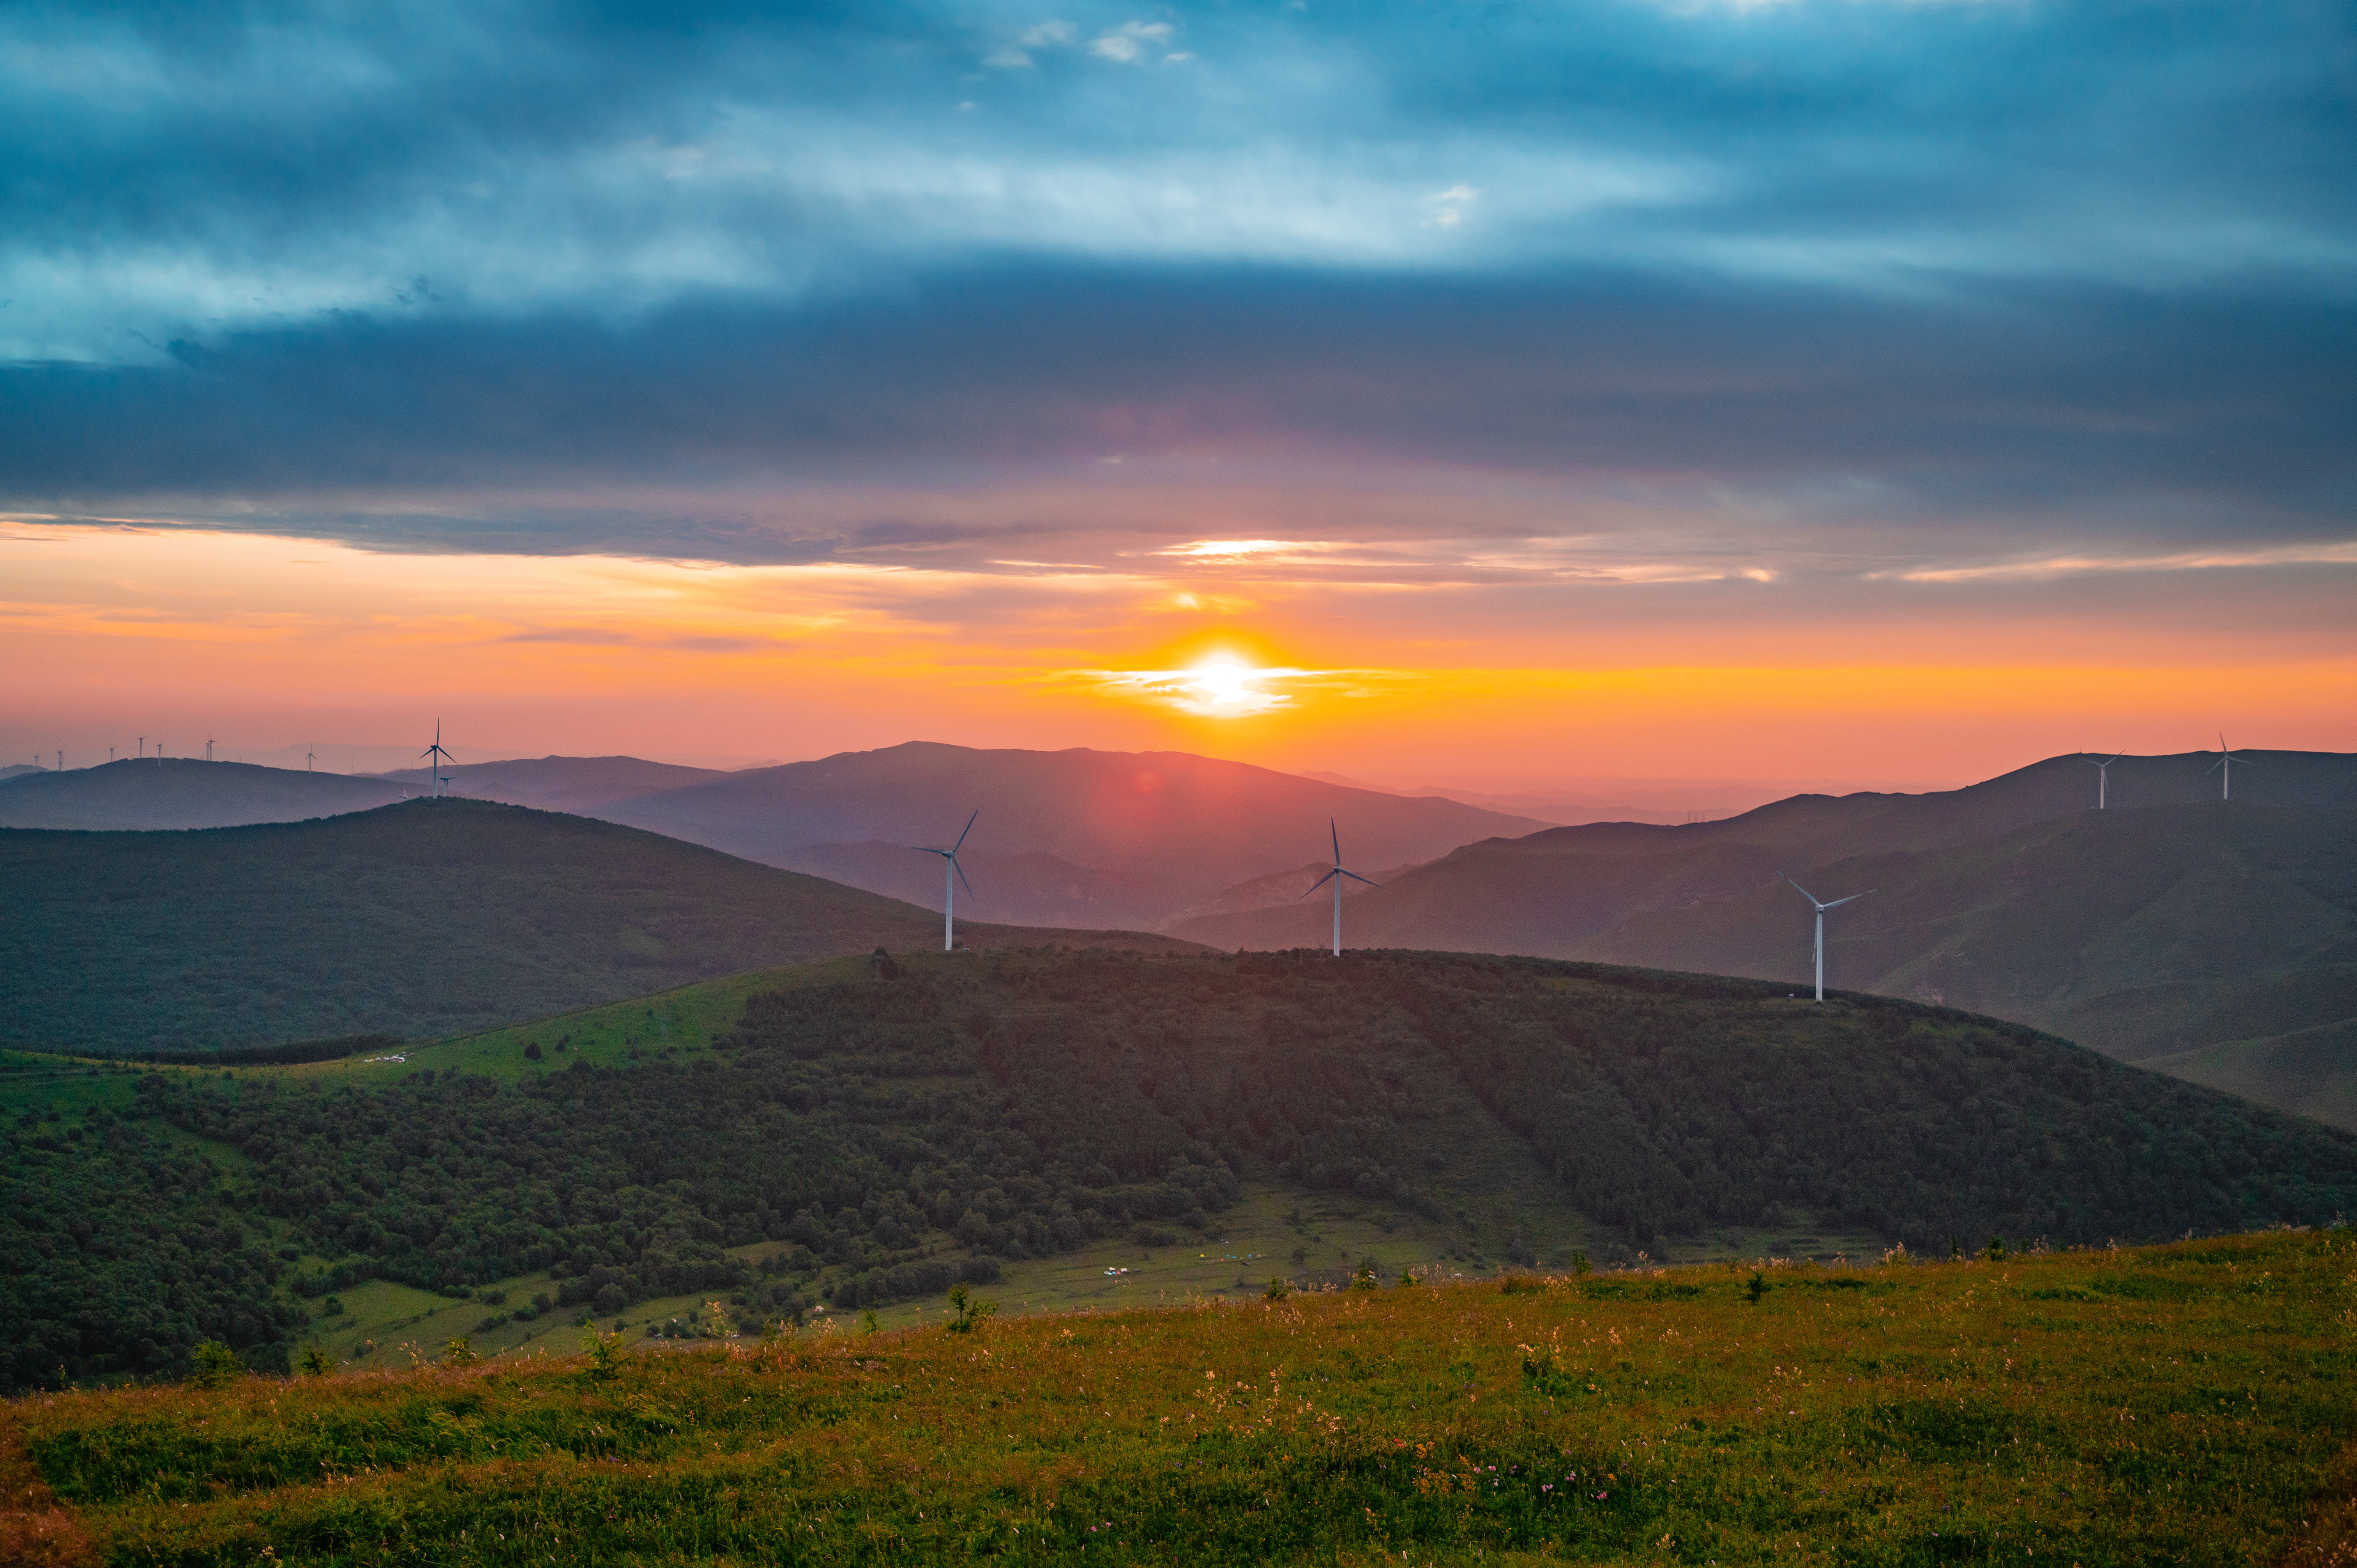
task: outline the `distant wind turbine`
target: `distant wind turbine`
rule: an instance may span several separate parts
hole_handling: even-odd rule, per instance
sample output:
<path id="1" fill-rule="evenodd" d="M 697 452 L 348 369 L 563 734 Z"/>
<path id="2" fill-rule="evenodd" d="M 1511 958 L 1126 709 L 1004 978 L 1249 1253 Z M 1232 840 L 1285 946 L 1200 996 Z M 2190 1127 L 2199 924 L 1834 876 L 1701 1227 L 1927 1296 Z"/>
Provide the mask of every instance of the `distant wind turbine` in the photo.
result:
<path id="1" fill-rule="evenodd" d="M 2125 756 L 2124 751 L 2113 757 L 2100 762 L 2083 753 L 2081 759 L 2099 769 L 2099 786 L 2098 811 L 2106 810 L 2107 773 L 2108 768 Z"/>
<path id="2" fill-rule="evenodd" d="M 206 754 L 208 762 L 214 761 L 214 749 L 215 742 L 212 738 L 209 737 L 205 744 L 207 748 Z"/>
<path id="3" fill-rule="evenodd" d="M 1828 902 L 1821 902 L 1787 875 L 1780 874 L 1812 903 L 1815 912 L 1814 965 L 1815 971 L 1815 1001 L 1821 1003 L 1824 999 L 1824 915 L 1828 910 L 1867 896 L 1876 889 Z"/>
<path id="4" fill-rule="evenodd" d="M 316 757 L 315 743 L 313 743 L 312 748 L 307 750 L 307 772 L 316 772 L 315 764 Z"/>
<path id="5" fill-rule="evenodd" d="M 439 722 L 437 718 L 435 742 L 425 752 L 420 753 L 421 758 L 435 758 L 432 768 L 435 798 L 439 798 L 443 791 L 441 788 L 448 782 L 447 778 L 439 774 L 440 766 L 455 760 L 441 745 L 439 739 Z"/>
<path id="6" fill-rule="evenodd" d="M 952 848 L 947 851 L 912 845 L 920 853 L 930 853 L 943 856 L 945 864 L 944 952 L 953 950 L 953 905 L 954 883 L 966 880 L 957 856 L 979 813 L 977 808 Z M 970 897 L 974 892 L 967 881 Z"/>
<path id="7" fill-rule="evenodd" d="M 1342 894 L 1342 879 L 1347 877 L 1372 887 L 1382 886 L 1342 866 L 1339 847 L 1339 832 L 1333 819 L 1329 817 L 1329 833 L 1332 837 L 1334 858 L 1333 869 L 1298 897 L 1305 898 L 1330 881 L 1334 884 L 1332 941 L 1333 955 L 1339 958 L 1341 950 L 1340 935 L 1340 905 Z"/>
<path id="8" fill-rule="evenodd" d="M 2221 757 L 2207 772 L 2219 772 L 2222 776 L 2222 800 L 2231 800 L 2231 768 L 2233 764 L 2239 761 L 2247 767 L 2255 765 L 2250 760 L 2237 757 L 2227 748 L 2222 733 L 2221 733 Z"/>

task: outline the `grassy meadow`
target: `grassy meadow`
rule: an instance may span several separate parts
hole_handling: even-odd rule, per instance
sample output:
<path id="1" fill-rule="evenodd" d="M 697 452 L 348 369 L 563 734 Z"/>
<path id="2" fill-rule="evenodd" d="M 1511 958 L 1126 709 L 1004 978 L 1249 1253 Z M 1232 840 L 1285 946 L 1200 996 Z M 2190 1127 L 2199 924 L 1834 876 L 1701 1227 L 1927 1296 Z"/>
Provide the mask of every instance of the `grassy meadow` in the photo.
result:
<path id="1" fill-rule="evenodd" d="M 2165 1247 L 1845 1268 L 1767 1262 L 1221 1298 L 863 1333 L 840 1322 L 771 1339 L 504 1358 L 496 1362 L 36 1396 L 0 1408 L 0 1465 L 12 1470 L 1 1539 L 27 1556 L 131 1564 L 313 1563 L 1390 1562 L 2324 1563 L 2333 1548 L 2335 1466 L 2357 1430 L 2357 1240 L 2341 1230 L 2218 1238 Z"/>

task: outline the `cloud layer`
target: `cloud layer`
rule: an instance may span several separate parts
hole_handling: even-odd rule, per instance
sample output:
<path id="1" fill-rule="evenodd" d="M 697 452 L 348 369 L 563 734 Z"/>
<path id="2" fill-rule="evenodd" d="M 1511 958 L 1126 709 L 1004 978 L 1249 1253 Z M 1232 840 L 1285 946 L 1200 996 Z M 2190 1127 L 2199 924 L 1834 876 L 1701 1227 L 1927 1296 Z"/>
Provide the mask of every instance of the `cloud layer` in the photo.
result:
<path id="1" fill-rule="evenodd" d="M 72 525 L 334 541 L 382 554 L 625 558 L 777 571 L 823 601 L 793 622 L 640 633 L 535 606 L 497 634 L 522 649 L 762 652 L 887 603 L 908 624 L 1040 628 L 1085 601 L 1092 637 L 1184 615 L 1237 626 L 1278 603 L 1297 632 L 1351 618 L 1362 638 L 1299 664 L 1391 663 L 1362 639 L 1369 615 L 1432 659 L 1549 658 L 1534 629 L 1663 618 L 1792 630 L 1918 624 L 1939 603 L 2016 628 L 2060 613 L 2323 638 L 2357 560 L 2357 14 L 2339 4 L 1598 0 L 1576 6 L 485 4 L 15 6 L 0 21 L 0 503 L 18 541 Z M 1091 669 L 1090 654 L 1060 647 L 1040 669 Z"/>

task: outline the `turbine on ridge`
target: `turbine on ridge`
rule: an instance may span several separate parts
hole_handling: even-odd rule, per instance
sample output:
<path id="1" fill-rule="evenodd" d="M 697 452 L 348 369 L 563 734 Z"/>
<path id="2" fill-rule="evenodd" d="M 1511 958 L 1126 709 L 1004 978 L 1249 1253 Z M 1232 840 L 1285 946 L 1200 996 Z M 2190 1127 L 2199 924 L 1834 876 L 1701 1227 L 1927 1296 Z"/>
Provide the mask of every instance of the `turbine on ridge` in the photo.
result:
<path id="1" fill-rule="evenodd" d="M 2125 756 L 2125 751 L 2107 760 L 2098 761 L 2087 755 L 2082 753 L 2082 760 L 2098 768 L 2099 772 L 2098 811 L 2106 810 L 2107 773 L 2108 768 Z"/>
<path id="2" fill-rule="evenodd" d="M 443 793 L 443 787 L 449 782 L 448 778 L 440 774 L 439 769 L 445 763 L 455 761 L 439 742 L 439 722 L 437 718 L 434 743 L 425 752 L 420 753 L 421 758 L 435 758 L 432 767 L 433 798 L 440 798 Z"/>
<path id="3" fill-rule="evenodd" d="M 2233 764 L 2239 761 L 2247 767 L 2255 765 L 2250 760 L 2237 757 L 2228 749 L 2222 732 L 2220 736 L 2221 745 L 2221 757 L 2204 773 L 2218 772 L 2222 773 L 2222 800 L 2231 800 L 2231 768 Z"/>
<path id="4" fill-rule="evenodd" d="M 1340 907 L 1342 893 L 1342 879 L 1346 877 L 1373 887 L 1382 886 L 1342 866 L 1339 847 L 1339 832 L 1333 819 L 1329 817 L 1329 833 L 1332 839 L 1334 857 L 1333 868 L 1299 897 L 1304 898 L 1329 881 L 1334 885 L 1332 950 L 1334 956 L 1339 957 L 1341 951 L 1340 934 Z"/>
<path id="5" fill-rule="evenodd" d="M 1815 911 L 1814 967 L 1815 972 L 1815 1001 L 1821 1003 L 1824 999 L 1824 914 L 1828 910 L 1868 895 L 1872 890 L 1828 902 L 1821 902 L 1787 875 L 1779 873 L 1810 901 Z"/>
<path id="6" fill-rule="evenodd" d="M 945 850 L 911 846 L 920 853 L 930 853 L 943 856 L 945 864 L 944 952 L 953 951 L 953 907 L 954 883 L 967 881 L 956 856 L 979 813 L 977 808 L 952 848 Z M 970 896 L 974 894 L 970 882 L 966 882 Z"/>

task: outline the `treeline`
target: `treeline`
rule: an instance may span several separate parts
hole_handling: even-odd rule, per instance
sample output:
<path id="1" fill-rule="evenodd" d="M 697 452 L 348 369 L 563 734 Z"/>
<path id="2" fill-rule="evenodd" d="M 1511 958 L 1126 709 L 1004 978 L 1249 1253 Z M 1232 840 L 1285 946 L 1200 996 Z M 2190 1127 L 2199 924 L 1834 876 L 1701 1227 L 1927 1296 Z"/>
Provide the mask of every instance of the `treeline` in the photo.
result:
<path id="1" fill-rule="evenodd" d="M 278 1045 L 227 1047 L 216 1050 L 161 1050 L 135 1053 L 129 1059 L 142 1064 L 221 1067 L 297 1065 L 343 1059 L 372 1053 L 389 1053 L 400 1050 L 404 1044 L 398 1036 L 376 1032 Z"/>
<path id="2" fill-rule="evenodd" d="M 2357 1208 L 2357 1139 L 2101 1058 L 2035 1032 L 1902 1003 L 1851 998 L 1810 1007 L 1761 986 L 1534 961 L 1408 953 L 1158 959 L 1079 952 L 905 965 L 897 976 L 757 995 L 720 1046 L 614 1069 L 578 1065 L 511 1082 L 433 1071 L 367 1090 L 158 1073 L 141 1079 L 135 1115 L 73 1142 L 20 1126 L 7 1155 L 38 1198 L 11 1221 L 5 1326 L 31 1345 L 8 1373 L 21 1388 L 67 1370 L 164 1370 L 199 1331 L 245 1347 L 285 1340 L 286 1291 L 300 1298 L 375 1276 L 447 1291 L 545 1269 L 563 1305 L 606 1315 L 657 1294 L 732 1293 L 749 1315 L 909 1298 L 1103 1238 L 1212 1228 L 1253 1172 L 1457 1217 L 1472 1139 L 1540 1164 L 1571 1208 L 1616 1229 L 1631 1251 L 1728 1225 L 1777 1225 L 1800 1213 L 1936 1251 L 1996 1236 L 2067 1244 L 2320 1221 Z M 252 1212 L 281 1218 L 328 1266 L 282 1279 L 235 1227 Z M 207 1169 L 160 1130 L 227 1144 L 251 1164 L 232 1178 Z M 730 1249 L 782 1242 L 758 1271 Z M 99 1134 L 133 1154 L 102 1162 L 86 1146 Z"/>

